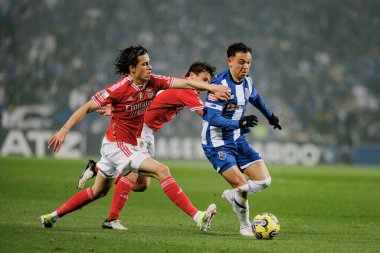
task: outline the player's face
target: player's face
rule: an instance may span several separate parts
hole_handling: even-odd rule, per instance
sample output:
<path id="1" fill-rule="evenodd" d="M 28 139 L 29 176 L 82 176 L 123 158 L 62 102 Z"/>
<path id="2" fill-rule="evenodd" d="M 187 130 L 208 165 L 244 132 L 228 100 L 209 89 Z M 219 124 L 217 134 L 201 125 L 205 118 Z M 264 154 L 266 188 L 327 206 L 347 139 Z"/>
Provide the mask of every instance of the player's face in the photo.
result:
<path id="1" fill-rule="evenodd" d="M 209 72 L 205 71 L 201 72 L 198 75 L 192 72 L 190 72 L 190 74 L 189 79 L 197 81 L 200 81 L 210 83 L 211 79 L 211 76 Z"/>
<path id="2" fill-rule="evenodd" d="M 248 74 L 251 66 L 251 62 L 252 58 L 251 53 L 247 52 L 248 53 L 238 52 L 235 56 L 229 57 L 227 60 L 228 66 L 229 64 L 229 69 L 231 73 L 234 80 L 239 82 L 243 80 Z"/>
<path id="3" fill-rule="evenodd" d="M 131 66 L 131 73 L 133 76 L 133 81 L 137 84 L 141 84 L 146 82 L 150 80 L 150 76 L 152 68 L 151 64 L 150 63 L 150 59 L 148 54 L 143 54 L 145 55 L 138 56 L 138 63 L 136 66 L 136 67 Z"/>

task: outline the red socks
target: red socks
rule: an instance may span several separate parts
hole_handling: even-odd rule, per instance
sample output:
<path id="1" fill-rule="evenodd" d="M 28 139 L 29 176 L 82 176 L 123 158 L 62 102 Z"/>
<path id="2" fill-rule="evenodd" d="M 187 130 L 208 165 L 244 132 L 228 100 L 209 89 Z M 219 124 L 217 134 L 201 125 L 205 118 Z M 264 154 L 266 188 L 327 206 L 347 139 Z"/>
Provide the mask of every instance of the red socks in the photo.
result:
<path id="1" fill-rule="evenodd" d="M 84 206 L 91 202 L 95 199 L 93 194 L 92 187 L 88 188 L 80 191 L 73 196 L 61 206 L 58 208 L 57 213 L 59 217 L 61 217 Z"/>
<path id="2" fill-rule="evenodd" d="M 193 205 L 186 195 L 179 186 L 174 179 L 170 176 L 160 181 L 161 186 L 165 193 L 170 199 L 175 204 L 191 217 L 193 218 L 197 212 L 198 210 Z"/>
<path id="3" fill-rule="evenodd" d="M 162 188 L 171 201 L 175 204 L 191 217 L 194 217 L 198 210 L 193 205 L 186 195 L 175 181 L 171 176 L 169 176 L 160 182 Z M 111 209 L 107 221 L 114 220 L 118 219 L 121 211 L 125 204 L 128 199 L 130 191 L 133 185 L 132 181 L 125 177 L 122 177 L 116 185 L 114 192 Z M 61 206 L 57 209 L 57 215 L 61 217 L 86 205 L 91 202 L 95 200 L 94 194 L 91 187 L 80 191 L 73 196 Z"/>
<path id="4" fill-rule="evenodd" d="M 132 181 L 125 177 L 121 177 L 118 181 L 115 188 L 110 212 L 107 221 L 115 220 L 119 218 L 120 214 L 128 199 L 130 191 L 133 185 Z"/>

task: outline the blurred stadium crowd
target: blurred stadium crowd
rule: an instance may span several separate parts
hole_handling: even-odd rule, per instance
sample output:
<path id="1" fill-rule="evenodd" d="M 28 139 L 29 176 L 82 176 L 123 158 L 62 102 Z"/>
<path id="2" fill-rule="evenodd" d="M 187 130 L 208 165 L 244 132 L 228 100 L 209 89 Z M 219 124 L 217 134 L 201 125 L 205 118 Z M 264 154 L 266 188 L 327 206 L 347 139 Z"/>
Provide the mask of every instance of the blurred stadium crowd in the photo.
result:
<path id="1" fill-rule="evenodd" d="M 1 39 L 0 52 L 0 106 L 3 128 L 17 128 L 17 121 L 12 119 L 12 112 L 19 106 L 40 104 L 52 108 L 54 114 L 51 128 L 59 127 L 75 109 L 90 98 L 93 93 L 116 80 L 112 63 L 119 50 L 133 44 L 141 44 L 148 48 L 155 73 L 177 76 L 184 75 L 189 65 L 196 60 L 206 60 L 215 65 L 219 71 L 225 68 L 226 47 L 233 42 L 242 41 L 251 46 L 254 52 L 254 64 L 251 72 L 259 92 L 269 106 L 280 117 L 284 130 L 275 136 L 270 131 L 256 138 L 283 140 L 304 141 L 352 147 L 361 144 L 372 145 L 380 143 L 380 119 L 379 115 L 380 91 L 380 1 L 374 0 L 327 0 L 305 1 L 289 0 L 241 1 L 211 0 L 207 1 L 175 0 L 160 1 L 148 0 L 109 1 L 61 0 L 0 0 Z M 195 114 L 185 110 L 184 114 L 164 128 L 162 135 L 199 136 L 201 120 Z M 105 125 L 94 115 L 81 125 L 85 128 L 91 125 L 91 131 L 103 132 Z"/>

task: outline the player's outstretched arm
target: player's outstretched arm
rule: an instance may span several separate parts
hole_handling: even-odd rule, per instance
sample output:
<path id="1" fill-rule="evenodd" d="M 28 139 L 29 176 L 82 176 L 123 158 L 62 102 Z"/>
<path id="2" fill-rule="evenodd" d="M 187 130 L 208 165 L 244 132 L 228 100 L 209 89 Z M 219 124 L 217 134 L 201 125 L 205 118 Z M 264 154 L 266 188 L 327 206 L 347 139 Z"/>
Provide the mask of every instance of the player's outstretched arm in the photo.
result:
<path id="1" fill-rule="evenodd" d="M 210 84 L 205 82 L 201 82 L 193 80 L 187 79 L 174 78 L 173 84 L 172 88 L 185 89 L 192 89 L 202 91 L 208 91 L 213 92 L 217 99 L 218 99 L 222 101 L 225 101 L 229 99 L 231 95 L 231 91 L 228 87 L 221 85 Z"/>
<path id="2" fill-rule="evenodd" d="M 58 153 L 61 147 L 65 140 L 66 136 L 71 128 L 79 122 L 88 114 L 98 109 L 98 106 L 92 99 L 75 111 L 69 119 L 57 133 L 49 140 L 48 144 L 48 148 L 52 147 L 52 152 L 54 153 Z"/>

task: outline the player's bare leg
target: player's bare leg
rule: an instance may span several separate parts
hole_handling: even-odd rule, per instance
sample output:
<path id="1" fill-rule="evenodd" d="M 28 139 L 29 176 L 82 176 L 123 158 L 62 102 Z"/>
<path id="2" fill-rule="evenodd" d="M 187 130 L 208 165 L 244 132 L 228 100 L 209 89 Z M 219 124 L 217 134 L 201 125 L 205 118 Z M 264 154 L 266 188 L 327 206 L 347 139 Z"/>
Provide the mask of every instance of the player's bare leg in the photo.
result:
<path id="1" fill-rule="evenodd" d="M 211 204 L 208 209 L 204 212 L 199 211 L 192 203 L 173 178 L 170 174 L 169 168 L 165 165 L 157 161 L 150 157 L 147 157 L 141 164 L 139 168 L 139 174 L 146 176 L 150 176 L 155 178 L 160 181 L 161 186 L 165 193 L 172 202 L 180 208 L 191 217 L 194 218 L 193 219 L 201 230 L 206 231 L 210 228 L 212 220 L 216 212 L 216 208 L 215 204 Z"/>
<path id="2" fill-rule="evenodd" d="M 253 194 L 261 191 L 266 188 L 270 186 L 271 183 L 271 179 L 269 171 L 266 166 L 264 162 L 265 161 L 258 161 L 253 163 L 244 170 L 244 172 L 249 178 L 248 182 L 249 188 L 248 194 Z"/>
<path id="3" fill-rule="evenodd" d="M 132 188 L 132 191 L 137 192 L 144 192 L 150 185 L 151 177 L 140 175 L 139 174 L 137 180 L 134 184 Z"/>

